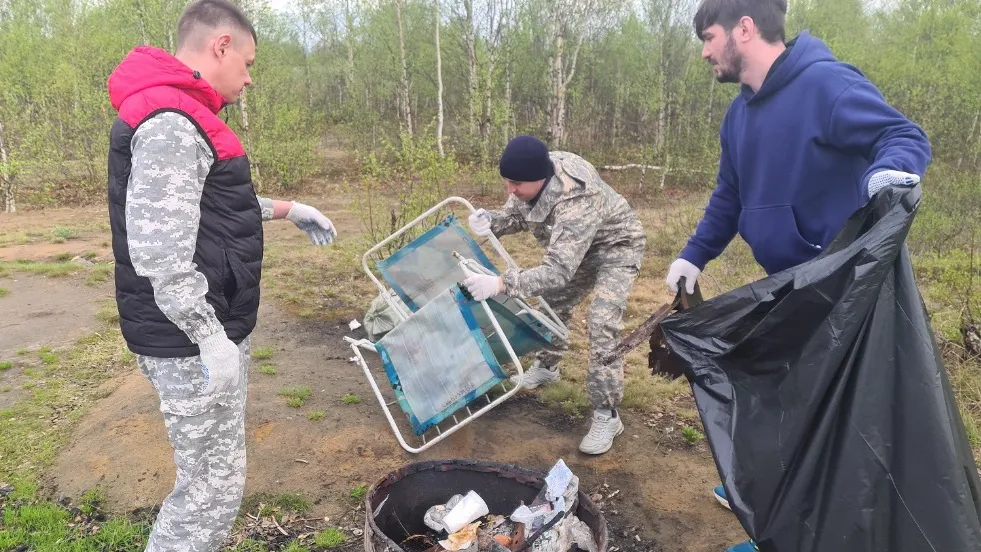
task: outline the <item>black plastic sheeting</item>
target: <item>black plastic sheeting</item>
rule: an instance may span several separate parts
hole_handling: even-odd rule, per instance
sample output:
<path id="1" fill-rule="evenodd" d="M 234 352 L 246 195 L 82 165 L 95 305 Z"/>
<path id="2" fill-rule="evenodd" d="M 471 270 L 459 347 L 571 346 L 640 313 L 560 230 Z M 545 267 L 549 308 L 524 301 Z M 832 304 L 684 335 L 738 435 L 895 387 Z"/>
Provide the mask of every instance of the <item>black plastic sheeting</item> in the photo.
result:
<path id="1" fill-rule="evenodd" d="M 715 460 L 735 515 L 763 552 L 956 552 L 981 550 L 981 486 L 969 443 L 912 270 L 905 241 L 920 202 L 921 187 L 886 189 L 851 217 L 830 247 L 814 260 L 711 299 L 661 322 L 669 348 L 682 359 Z"/>

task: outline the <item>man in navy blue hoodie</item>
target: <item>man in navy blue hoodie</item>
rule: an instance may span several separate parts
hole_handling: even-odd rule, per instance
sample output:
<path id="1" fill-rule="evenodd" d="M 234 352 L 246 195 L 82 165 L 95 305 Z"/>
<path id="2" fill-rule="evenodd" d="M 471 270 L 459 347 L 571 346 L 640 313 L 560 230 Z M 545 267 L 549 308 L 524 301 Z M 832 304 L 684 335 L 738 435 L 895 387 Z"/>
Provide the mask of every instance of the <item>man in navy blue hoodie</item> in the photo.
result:
<path id="1" fill-rule="evenodd" d="M 739 83 L 742 91 L 732 102 L 720 129 L 721 151 L 717 185 L 693 236 L 669 269 L 666 281 L 673 293 L 684 276 L 689 293 L 706 264 L 720 255 L 737 233 L 750 245 L 755 259 L 769 275 L 814 259 L 833 239 L 848 218 L 882 188 L 893 185 L 916 185 L 924 173 L 931 158 L 931 147 L 923 130 L 885 102 L 880 92 L 856 67 L 838 61 L 823 42 L 805 32 L 785 44 L 786 0 L 703 0 L 694 18 L 695 33 L 704 43 L 702 55 L 712 67 L 718 82 Z M 730 548 L 729 552 L 757 550 L 750 541 Z M 721 504 L 728 505 L 724 489 L 720 486 L 713 492 Z"/>
<path id="2" fill-rule="evenodd" d="M 712 66 L 718 81 L 742 84 L 725 117 L 720 132 L 721 154 L 716 187 L 693 236 L 670 268 L 666 283 L 673 292 L 683 275 L 690 291 L 706 264 L 720 255 L 737 233 L 750 245 L 755 259 L 769 275 L 813 259 L 831 242 L 849 216 L 886 185 L 916 185 L 924 173 L 932 155 L 926 134 L 885 101 L 878 89 L 855 67 L 837 60 L 823 42 L 805 32 L 785 45 L 786 0 L 703 0 L 694 20 L 695 31 L 704 44 L 702 55 Z"/>

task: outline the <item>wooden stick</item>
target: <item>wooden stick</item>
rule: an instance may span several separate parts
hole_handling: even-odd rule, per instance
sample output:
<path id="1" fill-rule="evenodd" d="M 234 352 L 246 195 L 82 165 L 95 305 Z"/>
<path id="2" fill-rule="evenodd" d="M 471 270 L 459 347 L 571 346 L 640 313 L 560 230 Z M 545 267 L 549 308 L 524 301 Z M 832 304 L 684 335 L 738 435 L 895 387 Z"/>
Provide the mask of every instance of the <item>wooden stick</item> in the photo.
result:
<path id="1" fill-rule="evenodd" d="M 274 515 L 270 516 L 278 530 L 280 531 L 282 535 L 287 536 L 289 536 L 289 533 L 282 528 L 276 519 Z"/>
<path id="2" fill-rule="evenodd" d="M 663 170 L 665 168 L 658 166 L 630 163 L 631 164 L 619 165 L 609 165 L 597 166 L 596 168 L 600 170 L 614 171 L 625 170 L 636 168 L 646 171 L 647 170 Z"/>

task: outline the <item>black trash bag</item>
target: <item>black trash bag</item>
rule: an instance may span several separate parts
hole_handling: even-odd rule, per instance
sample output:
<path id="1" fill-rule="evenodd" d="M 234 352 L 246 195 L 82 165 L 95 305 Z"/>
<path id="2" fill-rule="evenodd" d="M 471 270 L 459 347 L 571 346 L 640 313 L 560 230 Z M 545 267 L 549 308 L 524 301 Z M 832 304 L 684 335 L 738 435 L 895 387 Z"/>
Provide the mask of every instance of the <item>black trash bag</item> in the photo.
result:
<path id="1" fill-rule="evenodd" d="M 956 552 L 981 550 L 981 486 L 969 443 L 914 277 L 904 242 L 919 204 L 922 189 L 887 188 L 853 215 L 828 249 L 814 260 L 714 298 L 664 320 L 661 326 L 669 347 L 682 359 L 729 502 L 743 527 L 763 552 Z"/>

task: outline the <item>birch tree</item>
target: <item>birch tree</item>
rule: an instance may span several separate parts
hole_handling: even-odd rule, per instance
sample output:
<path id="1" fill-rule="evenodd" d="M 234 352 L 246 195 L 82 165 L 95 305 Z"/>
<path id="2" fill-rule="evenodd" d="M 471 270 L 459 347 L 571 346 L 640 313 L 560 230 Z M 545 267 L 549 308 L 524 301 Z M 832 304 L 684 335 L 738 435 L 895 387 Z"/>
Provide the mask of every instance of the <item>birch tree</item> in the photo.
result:
<path id="1" fill-rule="evenodd" d="M 548 55 L 549 94 L 548 105 L 547 141 L 554 147 L 564 147 L 566 137 L 566 98 L 568 88 L 576 73 L 578 57 L 587 35 L 592 29 L 603 26 L 615 8 L 614 0 L 546 0 Z"/>
<path id="2" fill-rule="evenodd" d="M 487 53 L 487 58 L 485 66 L 485 80 L 483 88 L 483 114 L 480 126 L 480 134 L 482 146 L 482 158 L 487 159 L 489 154 L 493 104 L 492 100 L 495 72 L 500 54 L 503 34 L 513 11 L 513 0 L 488 0 L 486 6 L 486 13 L 482 21 L 485 49 Z"/>
<path id="3" fill-rule="evenodd" d="M 443 126 L 444 122 L 443 95 L 442 62 L 440 42 L 440 30 L 442 17 L 440 0 L 435 0 L 435 37 L 436 59 L 436 71 L 438 87 L 437 98 L 437 140 L 438 150 L 441 157 L 445 155 L 443 144 Z"/>
<path id="4" fill-rule="evenodd" d="M 399 39 L 399 46 L 401 66 L 400 101 L 400 105 L 403 117 L 404 130 L 411 136 L 413 135 L 412 113 L 410 91 L 410 84 L 406 48 L 404 24 L 404 17 L 403 0 L 395 0 L 395 4 Z"/>
<path id="5" fill-rule="evenodd" d="M 3 122 L 0 120 L 0 189 L 3 193 L 4 205 L 4 211 L 8 213 L 12 213 L 16 212 L 15 188 L 15 176 L 8 149 L 5 140 Z"/>

